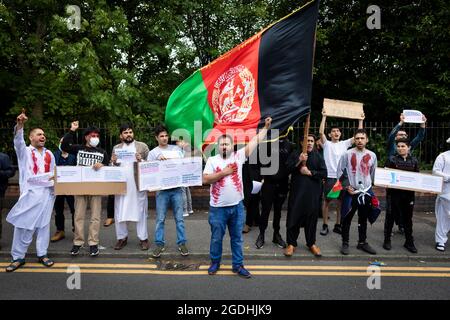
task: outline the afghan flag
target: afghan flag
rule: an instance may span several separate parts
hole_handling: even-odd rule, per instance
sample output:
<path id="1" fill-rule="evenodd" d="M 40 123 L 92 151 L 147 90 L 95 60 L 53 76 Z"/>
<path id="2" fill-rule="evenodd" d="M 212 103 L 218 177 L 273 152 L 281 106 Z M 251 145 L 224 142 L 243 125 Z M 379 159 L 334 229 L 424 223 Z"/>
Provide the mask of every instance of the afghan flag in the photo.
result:
<path id="1" fill-rule="evenodd" d="M 311 103 L 312 73 L 316 25 L 318 13 L 318 0 L 313 0 L 260 32 L 195 72 L 177 87 L 171 95 L 166 108 L 165 121 L 172 136 L 182 136 L 175 133 L 181 133 L 176 129 L 184 129 L 189 133 L 192 144 L 198 148 L 215 142 L 217 137 L 225 133 L 232 135 L 236 143 L 246 143 L 257 133 L 257 129 L 263 127 L 265 118 L 269 116 L 273 119 L 271 128 L 283 131 L 310 112 Z"/>
<path id="2" fill-rule="evenodd" d="M 341 192 L 342 189 L 343 191 L 343 187 L 341 181 L 338 179 L 335 184 L 334 184 L 332 188 L 327 195 L 327 198 L 332 199 L 338 199 Z"/>

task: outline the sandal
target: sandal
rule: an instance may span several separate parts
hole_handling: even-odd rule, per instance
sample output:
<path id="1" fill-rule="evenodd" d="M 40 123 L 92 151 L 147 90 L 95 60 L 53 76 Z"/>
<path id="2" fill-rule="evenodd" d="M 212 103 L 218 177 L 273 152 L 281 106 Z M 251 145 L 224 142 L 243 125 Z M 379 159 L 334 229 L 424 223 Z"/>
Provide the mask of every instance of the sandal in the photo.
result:
<path id="1" fill-rule="evenodd" d="M 46 267 L 50 267 L 54 265 L 54 262 L 46 256 L 41 256 L 43 257 L 38 257 L 40 263 L 44 265 Z"/>
<path id="2" fill-rule="evenodd" d="M 6 268 L 6 272 L 12 272 L 16 270 L 25 264 L 25 259 L 19 259 L 17 260 L 13 260 L 10 265 Z"/>
<path id="3" fill-rule="evenodd" d="M 444 252 L 445 250 L 445 245 L 440 243 L 436 243 L 436 244 L 435 248 L 439 251 Z"/>

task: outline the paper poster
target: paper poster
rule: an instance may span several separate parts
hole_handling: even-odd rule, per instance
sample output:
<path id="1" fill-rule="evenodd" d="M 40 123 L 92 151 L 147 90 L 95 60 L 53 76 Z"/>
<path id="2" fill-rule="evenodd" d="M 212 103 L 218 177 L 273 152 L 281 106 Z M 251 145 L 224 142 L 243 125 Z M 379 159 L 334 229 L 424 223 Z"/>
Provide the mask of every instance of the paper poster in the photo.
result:
<path id="1" fill-rule="evenodd" d="M 56 171 L 57 183 L 66 183 L 89 182 L 126 182 L 124 171 L 126 169 L 119 167 L 111 167 L 105 166 L 99 169 L 100 170 L 95 170 L 91 167 L 79 166 L 57 166 Z"/>
<path id="2" fill-rule="evenodd" d="M 114 152 L 117 157 L 117 163 L 128 163 L 135 162 L 136 160 L 136 152 L 132 150 L 122 149 L 116 149 L 115 152 Z"/>
<path id="3" fill-rule="evenodd" d="M 82 167 L 80 166 L 58 166 L 56 172 L 56 178 L 58 183 L 64 183 L 81 182 L 81 171 Z"/>
<path id="4" fill-rule="evenodd" d="M 423 114 L 420 111 L 416 110 L 403 110 L 404 122 L 407 123 L 424 123 L 423 119 L 422 118 Z"/>
<path id="5" fill-rule="evenodd" d="M 375 175 L 375 185 L 389 188 L 407 190 L 440 194 L 442 191 L 443 181 L 443 177 L 428 174 L 384 168 L 376 168 Z"/>
<path id="6" fill-rule="evenodd" d="M 50 187 L 54 186 L 54 179 L 53 181 L 54 174 L 50 172 L 46 173 L 34 175 L 29 178 L 28 178 L 27 182 L 31 185 L 37 187 Z"/>
<path id="7" fill-rule="evenodd" d="M 262 187 L 262 184 L 264 183 L 257 181 L 253 181 L 253 186 L 251 194 L 258 194 L 260 191 Z"/>
<path id="8" fill-rule="evenodd" d="M 147 190 L 151 191 L 169 189 L 177 187 L 198 186 L 202 185 L 202 157 L 194 157 L 192 158 L 182 158 L 159 161 L 143 162 L 138 162 L 138 172 L 139 190 L 142 191 Z"/>

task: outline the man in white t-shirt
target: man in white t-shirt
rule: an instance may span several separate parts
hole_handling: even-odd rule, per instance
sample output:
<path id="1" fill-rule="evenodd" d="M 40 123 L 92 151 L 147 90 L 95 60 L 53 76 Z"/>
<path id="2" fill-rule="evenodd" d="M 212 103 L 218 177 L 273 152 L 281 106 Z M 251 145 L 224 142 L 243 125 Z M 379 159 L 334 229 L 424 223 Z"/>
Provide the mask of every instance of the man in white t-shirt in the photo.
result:
<path id="1" fill-rule="evenodd" d="M 227 225 L 229 229 L 232 254 L 232 271 L 242 277 L 246 278 L 250 278 L 251 274 L 243 267 L 243 238 L 242 233 L 245 220 L 245 213 L 243 203 L 244 193 L 243 195 L 242 167 L 247 158 L 254 150 L 260 141 L 265 137 L 270 126 L 272 119 L 269 117 L 265 119 L 265 127 L 244 147 L 234 152 L 233 138 L 228 135 L 223 135 L 217 140 L 219 154 L 208 159 L 203 174 L 203 184 L 211 184 L 210 191 L 210 208 L 208 221 L 211 227 L 211 238 L 210 251 L 211 265 L 208 270 L 209 275 L 213 275 L 219 270 L 222 253 L 222 243 Z"/>
<path id="2" fill-rule="evenodd" d="M 344 153 L 353 145 L 355 139 L 351 138 L 340 142 L 341 135 L 342 135 L 339 127 L 335 126 L 330 126 L 330 131 L 328 135 L 331 140 L 328 140 L 325 134 L 326 118 L 326 113 L 323 109 L 322 113 L 323 115 L 321 124 L 319 129 L 320 139 L 319 143 L 323 149 L 323 155 L 327 168 L 327 177 L 324 183 L 324 200 L 322 209 L 323 221 L 323 225 L 320 234 L 324 236 L 328 234 L 329 231 L 328 226 L 328 214 L 329 206 L 332 200 L 326 196 L 331 191 L 338 178 L 336 172 L 339 160 Z M 341 235 L 340 213 L 341 203 L 341 198 L 337 199 L 336 214 L 336 222 L 333 231 Z M 363 120 L 360 119 L 358 129 L 363 129 Z"/>
<path id="3" fill-rule="evenodd" d="M 152 254 L 153 258 L 159 258 L 165 250 L 164 228 L 165 220 L 169 208 L 171 206 L 176 224 L 177 240 L 178 249 L 183 257 L 189 255 L 189 251 L 186 245 L 186 238 L 183 214 L 183 203 L 182 190 L 181 186 L 176 188 L 161 190 L 156 192 L 156 214 L 155 237 L 155 247 Z M 185 156 L 182 148 L 187 147 L 183 144 L 181 147 L 174 145 L 168 145 L 169 139 L 168 129 L 162 125 L 158 125 L 155 129 L 155 137 L 158 143 L 158 146 L 152 149 L 148 154 L 147 161 L 154 161 L 158 160 L 163 161 L 168 159 L 181 158 Z"/>

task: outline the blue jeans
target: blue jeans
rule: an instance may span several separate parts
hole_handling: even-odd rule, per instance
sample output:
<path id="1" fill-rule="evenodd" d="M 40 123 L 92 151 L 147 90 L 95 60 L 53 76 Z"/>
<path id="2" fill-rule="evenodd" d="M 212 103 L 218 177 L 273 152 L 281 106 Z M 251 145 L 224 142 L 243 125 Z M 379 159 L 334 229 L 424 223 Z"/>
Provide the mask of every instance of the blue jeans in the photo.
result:
<path id="1" fill-rule="evenodd" d="M 233 206 L 223 207 L 214 207 L 210 206 L 209 216 L 208 221 L 211 227 L 211 233 L 210 256 L 212 262 L 218 262 L 220 263 L 222 255 L 222 244 L 227 225 L 229 230 L 232 255 L 232 262 L 233 266 L 239 266 L 243 265 L 243 237 L 242 233 L 245 216 L 243 203 L 242 201 L 238 204 Z"/>
<path id="2" fill-rule="evenodd" d="M 173 211 L 174 217 L 176 223 L 177 239 L 177 245 L 185 244 L 186 242 L 184 222 L 183 215 L 183 203 L 182 192 L 181 188 L 173 188 L 175 189 L 164 190 L 156 192 L 156 217 L 155 240 L 156 245 L 164 246 L 165 243 L 164 238 L 164 225 L 167 212 L 169 206 L 171 205 Z"/>

